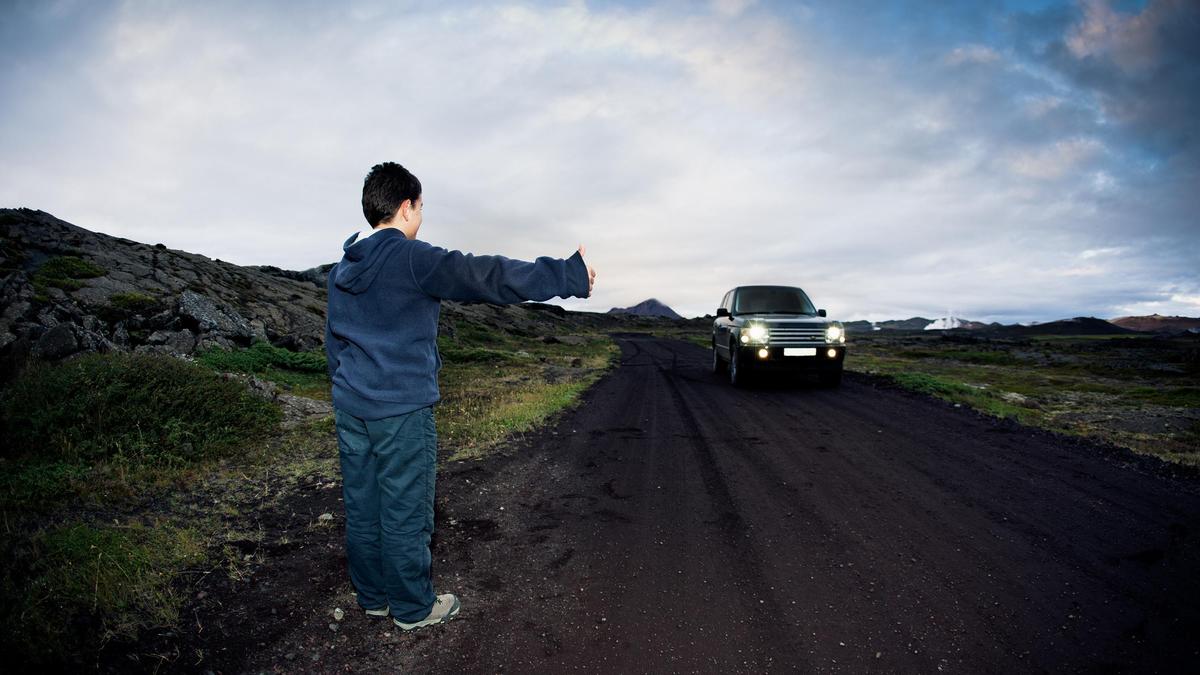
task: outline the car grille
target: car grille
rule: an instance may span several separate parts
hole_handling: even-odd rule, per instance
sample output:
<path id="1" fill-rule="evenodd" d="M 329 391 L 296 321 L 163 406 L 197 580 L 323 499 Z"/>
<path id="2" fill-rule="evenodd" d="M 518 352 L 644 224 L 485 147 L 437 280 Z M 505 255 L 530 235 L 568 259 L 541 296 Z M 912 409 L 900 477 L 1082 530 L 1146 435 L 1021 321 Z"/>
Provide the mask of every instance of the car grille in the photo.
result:
<path id="1" fill-rule="evenodd" d="M 821 345 L 825 344 L 824 326 L 800 327 L 769 326 L 769 335 L 768 342 L 769 346 Z"/>

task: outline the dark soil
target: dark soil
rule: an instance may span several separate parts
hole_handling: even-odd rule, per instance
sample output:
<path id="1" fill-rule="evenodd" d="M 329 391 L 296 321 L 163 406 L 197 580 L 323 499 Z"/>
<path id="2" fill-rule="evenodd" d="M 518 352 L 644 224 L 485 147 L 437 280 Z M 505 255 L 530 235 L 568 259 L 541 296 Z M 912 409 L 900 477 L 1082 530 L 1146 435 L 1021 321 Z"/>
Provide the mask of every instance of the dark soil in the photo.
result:
<path id="1" fill-rule="evenodd" d="M 222 672 L 737 672 L 764 670 L 872 672 L 1185 672 L 1200 656 L 1200 484 L 1195 475 L 1131 453 L 1001 422 L 849 372 L 839 390 L 776 382 L 739 390 L 707 371 L 709 351 L 684 341 L 621 336 L 622 366 L 587 392 L 580 407 L 485 460 L 447 464 L 439 473 L 434 558 L 435 587 L 459 594 L 463 610 L 453 622 L 408 633 L 358 612 L 345 574 L 339 490 L 315 486 L 294 496 L 281 512 L 259 515 L 271 536 L 247 555 L 262 555 L 239 582 L 216 572 L 199 585 L 173 669 Z M 336 516 L 331 526 L 311 525 L 325 511 Z"/>

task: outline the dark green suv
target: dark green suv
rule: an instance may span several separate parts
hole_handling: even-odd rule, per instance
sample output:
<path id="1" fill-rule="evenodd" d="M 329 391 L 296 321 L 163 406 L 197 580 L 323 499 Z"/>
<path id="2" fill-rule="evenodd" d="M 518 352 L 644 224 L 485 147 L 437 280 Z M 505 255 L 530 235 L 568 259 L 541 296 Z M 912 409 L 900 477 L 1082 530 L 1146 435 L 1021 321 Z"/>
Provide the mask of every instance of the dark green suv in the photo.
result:
<path id="1" fill-rule="evenodd" d="M 742 385 L 750 373 L 765 371 L 806 372 L 816 373 L 821 384 L 835 388 L 841 382 L 846 348 L 845 330 L 841 323 L 827 318 L 825 309 L 817 309 L 802 289 L 788 286 L 743 286 L 732 289 L 725 295 L 713 324 L 712 335 L 712 369 L 714 373 L 727 372 L 732 385 Z"/>

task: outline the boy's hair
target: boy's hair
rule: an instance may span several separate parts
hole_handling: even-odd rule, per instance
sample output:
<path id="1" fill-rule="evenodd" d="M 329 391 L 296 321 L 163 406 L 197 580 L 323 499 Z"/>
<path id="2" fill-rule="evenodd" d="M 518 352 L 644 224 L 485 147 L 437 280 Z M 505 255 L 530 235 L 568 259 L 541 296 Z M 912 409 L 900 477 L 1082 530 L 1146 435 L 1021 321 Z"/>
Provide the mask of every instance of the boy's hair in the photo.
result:
<path id="1" fill-rule="evenodd" d="M 421 185 L 419 180 L 401 165 L 393 162 L 385 162 L 373 166 L 364 181 L 362 203 L 364 215 L 373 228 L 390 221 L 400 206 L 406 199 L 415 202 L 421 195 Z"/>

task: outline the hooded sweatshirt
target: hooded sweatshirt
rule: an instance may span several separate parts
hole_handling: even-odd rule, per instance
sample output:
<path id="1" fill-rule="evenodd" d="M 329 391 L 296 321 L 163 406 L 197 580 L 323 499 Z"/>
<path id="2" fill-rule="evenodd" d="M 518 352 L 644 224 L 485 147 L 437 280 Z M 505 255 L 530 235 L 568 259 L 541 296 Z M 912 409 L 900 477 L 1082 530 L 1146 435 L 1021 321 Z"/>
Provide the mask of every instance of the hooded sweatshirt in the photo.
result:
<path id="1" fill-rule="evenodd" d="M 442 363 L 436 341 L 441 299 L 503 304 L 560 297 L 587 297 L 589 282 L 586 266 L 579 252 L 567 259 L 540 257 L 532 263 L 494 255 L 473 255 L 449 250 L 418 240 L 410 240 L 397 228 L 378 228 L 365 237 L 356 232 L 345 241 L 343 258 L 329 271 L 326 349 L 334 406 L 364 420 L 372 420 L 407 413 L 440 401 L 437 376 Z"/>

